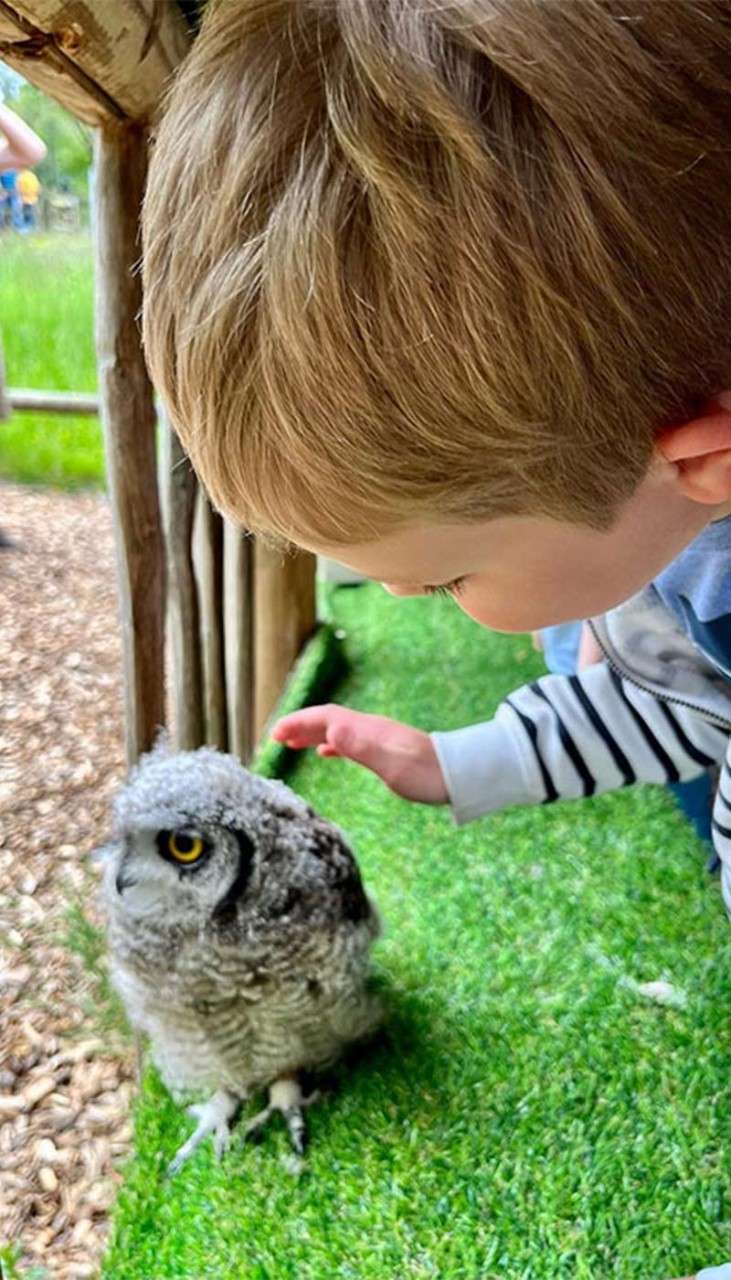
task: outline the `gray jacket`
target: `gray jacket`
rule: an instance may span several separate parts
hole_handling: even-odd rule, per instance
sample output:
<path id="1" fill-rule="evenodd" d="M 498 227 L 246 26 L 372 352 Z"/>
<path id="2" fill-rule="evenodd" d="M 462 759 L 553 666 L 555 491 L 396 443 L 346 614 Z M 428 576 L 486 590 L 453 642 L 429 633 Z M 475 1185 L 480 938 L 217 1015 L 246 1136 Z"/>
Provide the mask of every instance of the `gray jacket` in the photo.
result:
<path id="1" fill-rule="evenodd" d="M 591 795 L 639 782 L 665 782 L 693 779 L 714 763 L 721 766 L 720 784 L 714 804 L 713 839 L 722 863 L 722 888 L 727 908 L 731 913 L 731 777 L 729 773 L 729 738 L 731 734 L 731 684 L 691 640 L 652 586 L 590 624 L 607 661 L 573 676 L 548 675 L 517 690 L 505 699 L 492 720 L 454 731 L 432 734 L 456 821 L 460 824 L 512 804 L 533 804 Z"/>

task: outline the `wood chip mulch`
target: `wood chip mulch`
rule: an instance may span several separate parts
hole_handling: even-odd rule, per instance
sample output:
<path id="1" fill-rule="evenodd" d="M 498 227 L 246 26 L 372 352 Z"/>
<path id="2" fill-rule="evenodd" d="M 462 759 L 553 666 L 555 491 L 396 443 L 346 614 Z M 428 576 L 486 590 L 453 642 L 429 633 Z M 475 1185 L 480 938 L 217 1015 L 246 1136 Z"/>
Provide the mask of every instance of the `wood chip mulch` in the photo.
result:
<path id="1" fill-rule="evenodd" d="M 77 955 L 66 947 L 69 903 L 81 904 L 86 915 L 95 920 L 97 879 L 87 855 L 108 833 L 109 796 L 123 775 L 121 658 L 111 517 L 102 495 L 43 492 L 0 486 L 0 528 L 17 545 L 0 551 L 0 1245 L 12 1244 L 19 1251 L 18 1270 L 41 1266 L 53 1280 L 80 1280 L 97 1275 L 107 1232 L 107 1215 L 121 1177 L 115 1168 L 131 1149 L 129 1110 L 134 1078 L 134 1055 L 130 1041 L 100 1029 L 92 1004 L 97 987 Z"/>

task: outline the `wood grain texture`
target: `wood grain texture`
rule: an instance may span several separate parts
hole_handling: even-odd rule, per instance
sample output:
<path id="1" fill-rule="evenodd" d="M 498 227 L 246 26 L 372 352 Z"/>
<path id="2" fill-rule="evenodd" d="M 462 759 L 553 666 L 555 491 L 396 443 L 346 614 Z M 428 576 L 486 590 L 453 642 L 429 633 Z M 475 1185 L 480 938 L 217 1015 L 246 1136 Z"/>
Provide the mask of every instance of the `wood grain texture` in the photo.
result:
<path id="1" fill-rule="evenodd" d="M 193 541 L 193 560 L 198 591 L 203 687 L 203 710 L 205 742 L 224 751 L 228 750 L 226 690 L 224 666 L 223 571 L 223 521 L 219 514 L 214 511 L 202 487 L 198 485 Z"/>
<path id="2" fill-rule="evenodd" d="M 151 119 L 169 78 L 189 49 L 190 37 L 178 6 L 168 0 L 61 0 L 0 0 L 0 57 L 79 118 L 90 124 L 102 124 L 118 117 L 143 121 Z"/>
<path id="3" fill-rule="evenodd" d="M 193 526 L 198 484 L 195 474 L 176 433 L 163 415 L 162 426 L 164 443 L 163 458 L 163 473 L 167 499 L 164 505 L 166 524 L 168 626 L 172 643 L 173 666 L 172 681 L 174 704 L 174 739 L 176 748 L 182 750 L 194 749 L 204 744 L 203 693 L 198 591 L 194 573 L 192 553 Z"/>
<path id="4" fill-rule="evenodd" d="M 92 393 L 61 392 L 7 387 L 5 393 L 8 404 L 15 411 L 47 412 L 52 413 L 96 416 L 99 412 L 99 397 Z"/>
<path id="5" fill-rule="evenodd" d="M 301 552 L 286 555 L 258 540 L 255 546 L 254 630 L 255 672 L 254 713 L 255 740 L 259 739 L 282 691 L 289 672 L 303 645 L 314 629 L 316 620 L 315 581 L 316 558 L 309 553 Z"/>
<path id="6" fill-rule="evenodd" d="M 114 516 L 124 659 L 127 758 L 130 763 L 151 746 L 158 730 L 164 723 L 164 554 L 156 471 L 156 415 L 151 384 L 144 364 L 138 320 L 141 304 L 141 279 L 137 266 L 139 255 L 139 214 L 146 168 L 147 148 L 144 130 L 134 125 L 101 128 L 97 134 L 96 233 L 95 243 L 96 335 L 101 415 L 104 432 L 109 490 Z"/>
<path id="7" fill-rule="evenodd" d="M 253 542 L 226 519 L 224 523 L 224 618 L 225 664 L 229 749 L 246 764 L 250 759 L 254 745 L 253 696 L 254 664 L 253 629 Z"/>

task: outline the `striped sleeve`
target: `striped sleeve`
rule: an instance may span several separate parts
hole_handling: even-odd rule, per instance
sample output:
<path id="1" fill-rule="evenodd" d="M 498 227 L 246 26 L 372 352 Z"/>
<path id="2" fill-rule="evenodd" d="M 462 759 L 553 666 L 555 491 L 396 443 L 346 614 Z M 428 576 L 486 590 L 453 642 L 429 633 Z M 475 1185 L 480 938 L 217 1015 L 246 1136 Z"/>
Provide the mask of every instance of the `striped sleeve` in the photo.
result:
<path id="1" fill-rule="evenodd" d="M 721 871 L 721 887 L 727 911 L 731 917 L 731 743 L 730 743 L 722 766 L 714 804 L 712 820 L 712 837 L 714 846 L 720 859 Z"/>
<path id="2" fill-rule="evenodd" d="M 725 757 L 729 731 L 709 721 L 699 713 L 680 704 L 664 702 L 618 675 L 603 662 L 575 676 L 548 675 L 513 692 L 500 706 L 493 720 L 464 729 L 432 734 L 456 821 L 463 823 L 511 804 L 534 804 L 589 796 L 638 782 L 674 782 L 691 779 Z M 731 809 L 726 816 L 731 830 Z"/>

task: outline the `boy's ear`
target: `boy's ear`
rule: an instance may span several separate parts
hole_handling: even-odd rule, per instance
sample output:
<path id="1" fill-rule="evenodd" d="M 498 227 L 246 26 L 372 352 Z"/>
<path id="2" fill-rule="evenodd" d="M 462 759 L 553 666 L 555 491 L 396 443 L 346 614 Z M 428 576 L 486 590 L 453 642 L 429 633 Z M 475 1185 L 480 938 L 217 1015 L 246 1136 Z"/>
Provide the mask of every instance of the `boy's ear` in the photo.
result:
<path id="1" fill-rule="evenodd" d="M 712 505 L 731 501 L 731 392 L 727 391 L 715 397 L 705 405 L 695 418 L 683 424 L 662 429 L 655 445 L 661 456 L 675 467 L 677 482 L 682 493 L 695 502 Z"/>

